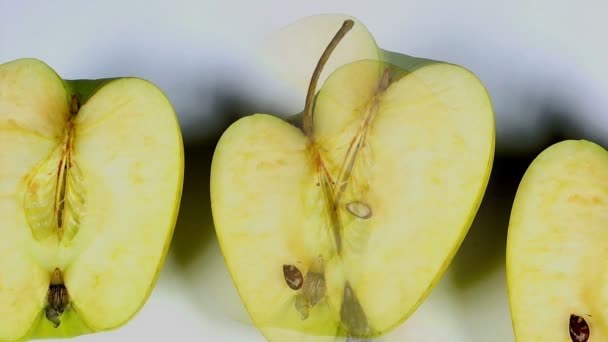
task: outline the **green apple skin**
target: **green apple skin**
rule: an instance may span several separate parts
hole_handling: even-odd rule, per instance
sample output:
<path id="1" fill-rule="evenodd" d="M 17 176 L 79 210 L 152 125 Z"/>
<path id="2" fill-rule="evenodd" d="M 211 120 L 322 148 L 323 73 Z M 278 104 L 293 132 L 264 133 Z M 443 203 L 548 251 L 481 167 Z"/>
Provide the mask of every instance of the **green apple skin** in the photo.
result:
<path id="1" fill-rule="evenodd" d="M 155 286 L 168 253 L 179 210 L 183 184 L 184 154 L 182 137 L 176 115 L 172 108 L 168 98 L 162 91 L 146 80 L 135 77 L 121 77 L 97 79 L 77 79 L 71 80 L 63 79 L 55 73 L 57 79 L 63 83 L 68 100 L 77 101 L 80 108 L 99 91 L 109 84 L 129 79 L 143 82 L 156 91 L 155 96 L 160 97 L 164 105 L 168 105 L 170 109 L 170 121 L 175 124 L 173 136 L 176 148 L 176 168 L 178 176 L 174 189 L 174 201 L 168 210 L 173 213 L 169 220 L 170 224 L 163 237 L 164 243 L 156 264 L 156 270 L 154 276 L 150 278 L 149 287 L 142 297 L 137 308 L 133 310 L 128 318 L 118 324 L 102 329 L 94 328 L 69 306 L 66 309 L 60 317 L 61 323 L 57 328 L 46 318 L 43 309 L 26 334 L 15 340 L 9 341 L 25 341 L 43 339 L 67 339 L 94 333 L 115 330 L 129 323 L 144 306 Z M 34 58 L 23 58 L 5 63 L 6 64 L 23 64 L 25 68 L 41 66 L 54 73 L 52 69 L 42 61 Z"/>

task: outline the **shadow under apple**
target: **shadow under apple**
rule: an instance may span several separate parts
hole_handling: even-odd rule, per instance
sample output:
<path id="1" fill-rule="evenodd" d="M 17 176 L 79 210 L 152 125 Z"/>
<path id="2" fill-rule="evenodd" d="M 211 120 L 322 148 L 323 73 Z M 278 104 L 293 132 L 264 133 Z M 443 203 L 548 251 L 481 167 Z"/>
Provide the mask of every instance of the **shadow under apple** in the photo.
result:
<path id="1" fill-rule="evenodd" d="M 508 224 L 512 205 L 520 182 L 527 169 L 534 159 L 545 149 L 558 142 L 569 139 L 585 139 L 585 135 L 574 121 L 571 109 L 564 105 L 558 106 L 548 103 L 539 105 L 542 113 L 541 118 L 544 128 L 544 132 L 539 132 L 538 144 L 529 146 L 525 151 L 514 152 L 509 149 L 510 141 L 497 141 L 496 150 L 491 176 L 482 202 L 472 225 L 467 235 L 452 262 L 450 267 L 453 284 L 459 288 L 465 288 L 472 285 L 497 268 L 504 267 Z M 568 112 L 563 111 L 568 108 Z"/>
<path id="2" fill-rule="evenodd" d="M 178 287 L 184 297 L 198 313 L 204 319 L 230 325 L 240 324 L 242 329 L 255 330 L 237 292 L 229 273 L 217 239 L 213 222 L 210 199 L 210 170 L 214 151 L 218 141 L 225 129 L 242 116 L 251 114 L 250 109 L 256 106 L 233 94 L 229 97 L 223 96 L 224 92 L 220 86 L 216 97 L 217 117 L 219 129 L 212 136 L 202 140 L 189 139 L 185 141 L 185 166 L 184 181 L 180 209 L 166 264 L 159 281 L 171 287 Z"/>
<path id="3" fill-rule="evenodd" d="M 442 281 L 444 288 L 460 317 L 459 319 L 466 329 L 468 335 L 466 339 L 472 341 L 494 340 L 499 341 L 513 341 L 506 277 L 506 248 L 509 220 L 512 206 L 520 181 L 532 161 L 546 148 L 562 140 L 584 138 L 576 126 L 568 120 L 552 111 L 548 111 L 547 115 L 550 119 L 546 121 L 547 132 L 537 146 L 531 146 L 528 150 L 515 153 L 508 151 L 508 144 L 498 144 L 491 177 L 483 200 L 473 223 L 467 235 Z"/>

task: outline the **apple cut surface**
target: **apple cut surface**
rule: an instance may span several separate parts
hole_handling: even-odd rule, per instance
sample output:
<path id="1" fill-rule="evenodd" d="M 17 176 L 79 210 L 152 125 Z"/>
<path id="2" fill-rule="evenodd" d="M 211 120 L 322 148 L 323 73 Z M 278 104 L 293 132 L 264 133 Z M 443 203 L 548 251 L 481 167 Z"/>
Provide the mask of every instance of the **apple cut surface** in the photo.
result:
<path id="1" fill-rule="evenodd" d="M 47 65 L 35 59 L 23 59 L 0 65 L 0 228 L 0 342 L 29 338 L 62 337 L 115 328 L 127 322 L 143 305 L 155 283 L 173 232 L 181 192 L 183 165 L 183 149 L 180 130 L 171 104 L 161 91 L 149 82 L 134 78 L 115 79 L 102 83 L 80 107 L 77 99 L 78 89 L 71 88 L 79 82 L 64 81 Z M 65 312 L 50 319 L 46 317 L 53 300 L 64 300 Z"/>
<path id="2" fill-rule="evenodd" d="M 608 266 L 608 249 L 608 151 L 596 144 L 585 140 L 568 140 L 553 145 L 538 155 L 529 167 L 520 183 L 512 209 L 508 232 L 507 255 L 507 276 L 512 318 L 515 336 L 520 341 L 608 341 Z"/>
<path id="3" fill-rule="evenodd" d="M 494 122 L 491 104 L 485 89 L 476 77 L 464 68 L 444 63 L 432 63 L 408 72 L 379 61 L 366 60 L 347 64 L 331 74 L 317 95 L 314 113 L 312 140 L 298 128 L 268 114 L 257 114 L 240 119 L 227 129 L 217 145 L 211 169 L 211 204 L 217 235 L 229 269 L 241 297 L 256 325 L 270 341 L 334 340 L 335 336 L 368 337 L 380 335 L 394 328 L 414 311 L 442 275 L 466 234 L 482 198 L 489 177 L 494 149 Z"/>

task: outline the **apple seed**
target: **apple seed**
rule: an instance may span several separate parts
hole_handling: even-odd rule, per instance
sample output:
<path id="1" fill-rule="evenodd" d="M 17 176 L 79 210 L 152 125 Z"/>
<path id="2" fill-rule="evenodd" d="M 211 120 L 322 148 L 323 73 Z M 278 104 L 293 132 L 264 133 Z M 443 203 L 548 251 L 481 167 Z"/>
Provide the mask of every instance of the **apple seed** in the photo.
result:
<path id="1" fill-rule="evenodd" d="M 315 305 L 325 296 L 326 290 L 326 286 L 324 276 L 322 273 L 312 272 L 308 272 L 304 283 L 303 290 L 303 294 L 308 303 L 311 307 Z"/>
<path id="2" fill-rule="evenodd" d="M 372 211 L 370 207 L 366 204 L 362 202 L 358 201 L 354 201 L 347 204 L 346 205 L 346 209 L 353 215 L 359 218 L 363 219 L 367 219 L 371 218 L 372 214 Z"/>
<path id="3" fill-rule="evenodd" d="M 326 291 L 326 285 L 324 275 L 324 265 L 323 260 L 321 256 L 318 256 L 315 260 L 306 274 L 303 286 L 302 292 L 308 303 L 311 307 L 318 303 L 325 295 Z"/>
<path id="4" fill-rule="evenodd" d="M 300 313 L 303 320 L 307 318 L 309 309 L 317 304 L 326 294 L 326 284 L 324 274 L 324 262 L 322 256 L 318 256 L 313 262 L 305 276 L 302 288 L 302 293 L 296 297 L 295 306 L 296 310 Z"/>
<path id="5" fill-rule="evenodd" d="M 340 311 L 340 315 L 343 327 L 350 337 L 360 337 L 369 335 L 371 332 L 366 316 L 349 282 L 347 281 L 344 286 L 343 299 Z"/>
<path id="6" fill-rule="evenodd" d="M 63 282 L 61 271 L 57 267 L 53 272 L 47 294 L 47 305 L 45 311 L 46 317 L 54 326 L 56 329 L 60 324 L 60 318 L 69 303 L 69 297 L 68 292 Z"/>
<path id="7" fill-rule="evenodd" d="M 304 281 L 303 276 L 300 270 L 296 266 L 292 265 L 283 265 L 283 272 L 284 278 L 287 284 L 291 289 L 295 290 L 299 290 L 302 286 Z"/>
<path id="8" fill-rule="evenodd" d="M 569 321 L 569 330 L 570 336 L 573 342 L 588 342 L 590 335 L 590 329 L 587 323 L 583 317 L 572 314 L 571 313 Z"/>

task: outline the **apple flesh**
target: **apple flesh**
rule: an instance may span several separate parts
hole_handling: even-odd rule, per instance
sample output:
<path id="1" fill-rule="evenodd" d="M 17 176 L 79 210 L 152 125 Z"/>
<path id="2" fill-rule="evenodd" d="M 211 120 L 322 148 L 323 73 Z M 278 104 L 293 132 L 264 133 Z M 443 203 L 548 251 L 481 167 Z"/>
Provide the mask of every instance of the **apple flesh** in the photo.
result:
<path id="1" fill-rule="evenodd" d="M 0 342 L 38 338 L 69 337 L 116 328 L 128 322 L 143 305 L 153 288 L 168 249 L 178 211 L 182 185 L 184 156 L 181 133 L 172 105 L 162 92 L 150 82 L 135 78 L 67 81 L 62 79 L 47 65 L 36 59 L 21 59 L 0 65 L 0 218 L 0 318 Z"/>
<path id="2" fill-rule="evenodd" d="M 608 234 L 608 151 L 593 142 L 582 140 L 567 140 L 553 145 L 544 151 L 532 162 L 521 181 L 513 205 L 509 224 L 507 248 L 507 276 L 513 328 L 517 341 L 608 341 L 608 313 L 605 308 L 608 304 L 607 252 Z"/>
<path id="3" fill-rule="evenodd" d="M 469 71 L 459 66 L 400 55 L 401 61 L 410 69 L 372 59 L 356 61 L 340 67 L 330 75 L 316 95 L 312 133 L 269 114 L 256 114 L 239 119 L 225 131 L 217 145 L 212 162 L 210 187 L 212 212 L 219 243 L 235 285 L 253 321 L 267 339 L 274 341 L 333 341 L 338 338 L 371 338 L 390 331 L 414 312 L 443 274 L 467 232 L 482 199 L 491 169 L 494 149 L 494 117 L 489 97 L 482 83 Z"/>

